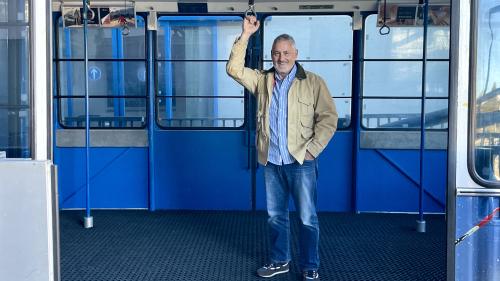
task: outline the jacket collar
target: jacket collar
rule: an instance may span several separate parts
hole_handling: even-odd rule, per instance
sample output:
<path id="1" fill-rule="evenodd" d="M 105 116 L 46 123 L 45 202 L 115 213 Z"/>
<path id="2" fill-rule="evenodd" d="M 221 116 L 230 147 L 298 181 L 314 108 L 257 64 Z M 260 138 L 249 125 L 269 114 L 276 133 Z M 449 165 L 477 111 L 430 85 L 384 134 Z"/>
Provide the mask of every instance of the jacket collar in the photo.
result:
<path id="1" fill-rule="evenodd" d="M 304 79 L 306 78 L 306 74 L 305 71 L 301 65 L 297 62 L 295 62 L 297 69 L 295 77 L 300 80 Z M 263 72 L 265 73 L 273 73 L 275 72 L 275 68 L 273 67 L 265 71 Z"/>

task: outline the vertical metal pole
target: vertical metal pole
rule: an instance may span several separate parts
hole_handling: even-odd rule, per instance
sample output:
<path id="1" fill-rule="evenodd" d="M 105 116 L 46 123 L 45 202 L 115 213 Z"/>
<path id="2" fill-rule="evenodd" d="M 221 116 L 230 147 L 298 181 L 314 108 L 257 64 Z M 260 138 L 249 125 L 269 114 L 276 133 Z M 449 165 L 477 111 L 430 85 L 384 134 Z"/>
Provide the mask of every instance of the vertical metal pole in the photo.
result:
<path id="1" fill-rule="evenodd" d="M 417 221 L 417 232 L 426 232 L 426 223 L 424 219 L 423 208 L 424 184 L 424 163 L 425 141 L 425 113 L 426 91 L 426 74 L 427 52 L 427 40 L 428 18 L 428 0 L 425 0 L 423 6 L 423 54 L 422 77 L 422 89 L 421 112 L 421 122 L 420 127 L 421 131 L 420 146 L 420 177 L 419 184 L 420 182 L 419 199 L 419 218 Z"/>
<path id="2" fill-rule="evenodd" d="M 89 104 L 88 81 L 88 44 L 87 40 L 88 36 L 87 34 L 88 28 L 88 20 L 87 16 L 88 12 L 88 0 L 83 0 L 83 15 L 84 55 L 84 77 L 85 105 L 85 140 L 86 162 L 86 211 L 84 219 L 84 228 L 93 228 L 93 218 L 90 212 L 90 146 L 90 132 Z"/>
<path id="3" fill-rule="evenodd" d="M 154 31 L 148 29 L 147 34 L 147 48 L 148 52 L 147 59 L 148 76 L 147 74 L 148 88 L 148 100 L 149 104 L 148 109 L 148 140 L 149 144 L 148 155 L 149 168 L 148 172 L 149 184 L 149 210 L 154 212 L 156 208 L 155 203 L 155 157 L 154 140 L 155 118 L 155 99 L 156 95 L 154 79 L 153 80 L 155 67 L 154 62 L 155 45 L 153 40 L 155 36 Z M 156 17 L 156 14 L 152 15 Z"/>
<path id="4" fill-rule="evenodd" d="M 352 185 L 351 197 L 352 195 L 351 204 L 352 204 L 351 208 L 355 213 L 359 213 L 358 194 L 358 185 L 360 174 L 360 166 L 359 162 L 360 148 L 360 136 L 362 120 L 361 113 L 362 99 L 361 95 L 362 91 L 361 86 L 362 85 L 361 76 L 363 64 L 361 60 L 363 45 L 364 31 L 360 30 L 353 30 L 353 62 L 352 66 L 353 71 L 353 77 L 357 77 L 352 82 L 352 104 L 351 125 L 353 129 L 353 135 L 352 160 Z"/>

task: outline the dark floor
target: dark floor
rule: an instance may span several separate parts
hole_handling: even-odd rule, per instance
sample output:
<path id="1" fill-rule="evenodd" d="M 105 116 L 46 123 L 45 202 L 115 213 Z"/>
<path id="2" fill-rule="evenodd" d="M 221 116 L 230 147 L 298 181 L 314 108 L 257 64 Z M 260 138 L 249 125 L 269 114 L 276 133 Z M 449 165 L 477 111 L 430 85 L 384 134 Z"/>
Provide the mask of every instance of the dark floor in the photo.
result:
<path id="1" fill-rule="evenodd" d="M 60 213 L 61 253 L 61 273 L 63 281 L 83 281 L 182 280 L 194 281 L 203 280 L 264 280 L 255 276 L 255 270 L 266 261 L 268 249 L 266 214 L 261 212 L 157 212 L 120 210 L 116 211 L 93 211 L 94 229 L 83 229 L 81 222 L 84 213 L 80 211 L 64 211 Z M 414 229 L 416 225 L 416 215 L 393 214 L 355 214 L 321 213 L 319 217 L 321 226 L 320 253 L 321 262 L 320 273 L 321 280 L 384 281 L 421 281 L 445 280 L 446 257 L 445 240 L 445 221 L 443 215 L 426 215 L 427 233 L 417 233 Z M 292 263 L 291 272 L 271 278 L 271 280 L 301 280 L 296 263 Z M 293 217 L 292 238 L 293 260 L 297 261 L 297 222 Z"/>

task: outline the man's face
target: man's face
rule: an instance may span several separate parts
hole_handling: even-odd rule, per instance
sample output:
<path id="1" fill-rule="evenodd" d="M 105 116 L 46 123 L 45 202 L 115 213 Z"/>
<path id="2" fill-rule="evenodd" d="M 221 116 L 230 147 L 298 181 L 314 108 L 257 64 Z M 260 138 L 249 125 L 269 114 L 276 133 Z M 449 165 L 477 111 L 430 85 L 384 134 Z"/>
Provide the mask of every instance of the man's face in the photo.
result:
<path id="1" fill-rule="evenodd" d="M 271 52 L 273 64 L 275 68 L 279 75 L 283 78 L 290 72 L 294 65 L 297 58 L 298 52 L 294 47 L 290 41 L 286 40 L 280 40 L 275 43 L 273 47 Z"/>

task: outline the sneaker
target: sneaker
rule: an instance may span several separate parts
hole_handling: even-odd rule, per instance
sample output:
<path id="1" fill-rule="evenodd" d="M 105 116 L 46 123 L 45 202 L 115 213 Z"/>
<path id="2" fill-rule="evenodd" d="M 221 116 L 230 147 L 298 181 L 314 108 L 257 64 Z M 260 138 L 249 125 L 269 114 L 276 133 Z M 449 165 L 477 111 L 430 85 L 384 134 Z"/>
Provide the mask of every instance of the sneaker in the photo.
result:
<path id="1" fill-rule="evenodd" d="M 315 280 L 320 280 L 318 272 L 315 270 L 306 270 L 308 271 L 304 271 L 303 275 L 303 279 L 304 281 Z"/>
<path id="2" fill-rule="evenodd" d="M 285 263 L 273 263 L 267 264 L 257 270 L 257 275 L 261 277 L 267 278 L 268 277 L 272 277 L 279 274 L 285 273 L 289 271 L 289 263 L 287 262 Z"/>

